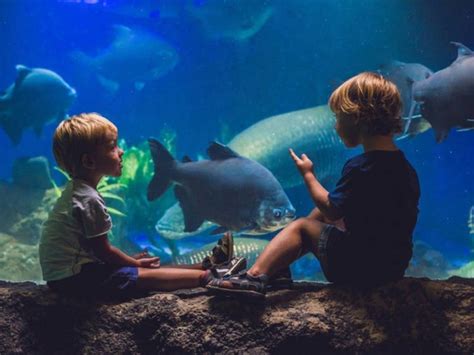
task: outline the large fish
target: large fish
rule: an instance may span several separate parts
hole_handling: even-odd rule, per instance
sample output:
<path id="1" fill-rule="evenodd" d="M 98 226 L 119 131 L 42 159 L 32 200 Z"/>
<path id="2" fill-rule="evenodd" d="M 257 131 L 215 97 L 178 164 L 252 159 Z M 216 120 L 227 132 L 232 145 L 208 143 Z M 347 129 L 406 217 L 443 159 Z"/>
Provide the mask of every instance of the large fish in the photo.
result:
<path id="1" fill-rule="evenodd" d="M 200 22 L 208 38 L 215 39 L 221 39 L 239 42 L 244 41 L 252 37 L 259 32 L 273 14 L 274 10 L 271 0 L 247 0 L 243 1 L 237 0 L 204 0 L 200 1 L 195 1 L 186 7 L 187 11 Z"/>
<path id="2" fill-rule="evenodd" d="M 112 44 L 95 57 L 89 57 L 84 52 L 76 51 L 71 55 L 77 60 L 92 68 L 96 73 L 100 82 L 111 92 L 116 92 L 122 83 L 134 83 L 136 89 L 141 90 L 146 82 L 158 79 L 173 69 L 179 61 L 179 56 L 173 47 L 157 36 L 145 30 L 132 29 L 125 26 L 116 25 L 114 28 L 116 32 L 116 36 Z"/>
<path id="3" fill-rule="evenodd" d="M 19 143 L 24 130 L 31 127 L 37 135 L 41 134 L 44 125 L 52 121 L 58 121 L 65 118 L 67 110 L 76 97 L 76 91 L 71 87 L 56 73 L 50 70 L 41 68 L 31 68 L 21 65 L 16 65 L 17 77 L 15 82 L 2 93 L 0 97 L 0 124 L 15 145 Z"/>
<path id="4" fill-rule="evenodd" d="M 451 128 L 455 127 L 459 127 L 463 129 L 474 129 L 474 53 L 468 48 L 460 43 L 450 42 L 458 48 L 458 58 L 448 67 L 436 72 L 428 78 L 424 80 L 418 81 L 413 84 L 413 98 L 420 106 L 422 115 L 431 125 L 435 133 L 435 138 L 438 143 L 446 139 Z"/>
<path id="5" fill-rule="evenodd" d="M 379 71 L 382 75 L 395 84 L 400 92 L 403 104 L 403 109 L 402 116 L 407 118 L 410 114 L 410 109 L 412 106 L 413 101 L 412 94 L 412 89 L 413 83 L 422 80 L 429 78 L 433 73 L 430 69 L 423 65 L 418 63 L 406 63 L 398 61 L 393 61 L 381 67 Z"/>
<path id="6" fill-rule="evenodd" d="M 234 255 L 247 258 L 247 266 L 253 265 L 258 257 L 263 251 L 269 242 L 263 239 L 249 238 L 238 238 L 234 237 Z M 186 264 L 194 264 L 202 262 L 204 258 L 212 253 L 212 249 L 217 244 L 214 242 L 205 245 L 202 247 L 177 257 L 175 262 L 179 265 Z"/>
<path id="7" fill-rule="evenodd" d="M 257 161 L 271 171 L 283 187 L 287 188 L 302 185 L 303 181 L 287 150 L 291 148 L 298 152 L 305 153 L 312 159 L 319 179 L 327 184 L 331 184 L 339 177 L 342 167 L 348 156 L 348 152 L 334 129 L 335 117 L 327 105 L 323 105 L 270 117 L 260 121 L 249 127 L 237 135 L 229 142 L 228 146 L 241 155 Z"/>
<path id="8" fill-rule="evenodd" d="M 291 112 L 267 118 L 256 123 L 235 136 L 229 143 L 229 147 L 241 155 L 258 162 L 271 171 L 284 188 L 293 187 L 303 183 L 302 179 L 288 153 L 290 147 L 299 152 L 304 152 L 309 155 L 315 164 L 317 175 L 326 185 L 331 186 L 339 177 L 342 167 L 348 156 L 348 152 L 334 129 L 335 119 L 334 115 L 327 105 Z M 179 239 L 203 232 L 211 226 L 203 226 L 198 230 L 191 232 L 184 231 L 184 223 L 182 211 L 176 203 L 157 221 L 156 230 L 164 237 L 170 239 Z"/>
<path id="9" fill-rule="evenodd" d="M 229 148 L 215 142 L 210 145 L 207 151 L 210 160 L 178 162 L 170 154 L 163 145 L 151 138 L 149 142 L 152 158 L 155 165 L 155 173 L 148 187 L 148 200 L 153 200 L 161 196 L 172 182 L 176 183 L 174 190 L 184 214 L 184 232 L 192 232 L 199 228 L 205 220 L 221 225 L 219 229 L 214 232 L 235 231 L 250 235 L 269 233 L 282 228 L 295 218 L 295 211 L 282 187 L 269 170 L 254 161 L 239 155 Z"/>

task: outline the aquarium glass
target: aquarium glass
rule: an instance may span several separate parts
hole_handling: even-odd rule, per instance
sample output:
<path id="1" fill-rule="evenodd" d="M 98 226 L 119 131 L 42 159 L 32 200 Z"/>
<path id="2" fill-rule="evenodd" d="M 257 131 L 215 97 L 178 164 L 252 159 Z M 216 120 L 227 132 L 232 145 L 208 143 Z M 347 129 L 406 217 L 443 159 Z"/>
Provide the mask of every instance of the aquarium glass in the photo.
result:
<path id="1" fill-rule="evenodd" d="M 315 163 L 315 172 L 327 189 L 333 189 L 345 161 L 362 150 L 344 148 L 334 131 L 334 117 L 326 107 L 330 93 L 348 78 L 362 71 L 375 71 L 395 80 L 405 99 L 404 117 L 409 119 L 413 84 L 448 68 L 460 56 L 473 61 L 469 48 L 474 48 L 474 2 L 461 0 L 0 0 L 0 143 L 3 163 L 0 164 L 0 279 L 14 281 L 32 280 L 42 282 L 37 250 L 41 226 L 69 178 L 59 169 L 52 153 L 52 135 L 60 120 L 74 113 L 97 112 L 114 122 L 119 132 L 120 145 L 124 149 L 122 177 L 104 179 L 97 188 L 104 198 L 114 225 L 108 239 L 130 255 L 146 249 L 165 263 L 200 262 L 222 234 L 212 234 L 217 225 L 206 221 L 196 233 L 184 234 L 183 217 L 172 185 L 157 200 L 147 201 L 147 189 L 155 170 L 147 139 L 154 137 L 179 161 L 209 159 L 206 150 L 214 140 L 272 170 L 295 209 L 296 218 L 307 215 L 315 207 L 288 154 L 288 148 L 294 148 L 299 155 L 306 152 Z M 431 94 L 436 102 L 447 102 L 432 113 L 414 106 L 411 120 L 405 119 L 405 134 L 396 141 L 417 171 L 421 186 L 419 219 L 413 235 L 413 257 L 406 274 L 418 277 L 447 278 L 453 275 L 474 277 L 474 63 L 466 68 L 465 91 L 445 97 L 451 77 L 447 74 Z M 245 228 L 235 235 L 235 254 L 246 256 L 251 265 L 276 231 L 247 235 Z M 318 260 L 310 254 L 291 265 L 294 279 L 325 281 Z M 425 116 L 442 112 L 449 129 L 434 129 Z M 229 171 L 231 176 L 240 176 L 242 171 Z M 235 200 L 246 191 L 236 191 Z M 222 203 L 233 204 L 233 197 Z"/>

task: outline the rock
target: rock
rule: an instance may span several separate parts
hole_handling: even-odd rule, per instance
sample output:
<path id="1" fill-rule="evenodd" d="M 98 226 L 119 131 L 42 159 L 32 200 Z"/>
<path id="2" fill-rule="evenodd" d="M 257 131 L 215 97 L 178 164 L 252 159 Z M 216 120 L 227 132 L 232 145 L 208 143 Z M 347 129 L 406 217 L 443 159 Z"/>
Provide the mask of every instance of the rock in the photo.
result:
<path id="1" fill-rule="evenodd" d="M 41 270 L 39 262 L 38 247 L 37 245 L 29 245 L 18 242 L 14 237 L 6 234 L 0 233 L 0 280 L 17 281 L 23 281 L 27 280 L 36 281 L 42 280 Z"/>
<path id="2" fill-rule="evenodd" d="M 46 190 L 26 188 L 17 185 L 0 182 L 0 196 L 2 196 L 2 205 L 0 211 L 0 233 L 7 233 L 23 243 L 32 245 L 37 244 L 39 239 L 41 226 L 46 219 L 58 196 L 54 188 Z"/>
<path id="3" fill-rule="evenodd" d="M 241 353 L 331 353 L 338 352 L 361 353 L 410 353 L 429 354 L 446 352 L 472 354 L 474 350 L 474 280 L 457 278 L 433 281 L 428 279 L 406 278 L 400 281 L 370 290 L 358 290 L 324 284 L 306 283 L 296 284 L 293 290 L 270 291 L 265 302 L 257 304 L 207 295 L 205 289 L 186 290 L 173 293 L 155 293 L 144 297 L 127 300 L 82 300 L 58 296 L 42 286 L 31 283 L 14 283 L 0 282 L 0 302 L 2 313 L 0 320 L 0 353 L 64 353 L 73 354 L 130 353 Z"/>

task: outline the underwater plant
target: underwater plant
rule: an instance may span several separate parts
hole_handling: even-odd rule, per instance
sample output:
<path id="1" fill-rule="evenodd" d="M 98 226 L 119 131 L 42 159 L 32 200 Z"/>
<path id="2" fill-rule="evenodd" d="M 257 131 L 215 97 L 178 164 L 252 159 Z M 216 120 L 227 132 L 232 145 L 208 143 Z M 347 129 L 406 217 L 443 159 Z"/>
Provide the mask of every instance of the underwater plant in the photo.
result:
<path id="1" fill-rule="evenodd" d="M 130 249 L 131 253 L 136 251 L 132 249 L 133 241 L 128 241 L 127 235 L 131 234 L 136 235 L 145 234 L 149 236 L 156 234 L 155 225 L 158 218 L 169 207 L 176 201 L 172 192 L 166 193 L 163 198 L 152 202 L 148 201 L 147 196 L 147 188 L 155 169 L 148 146 L 148 142 L 144 141 L 137 145 L 127 146 L 127 142 L 123 139 L 119 141 L 119 145 L 124 151 L 122 158 L 122 175 L 116 179 L 117 183 L 126 186 L 123 195 L 125 202 L 127 214 L 127 218 L 120 221 L 116 225 L 119 230 L 117 238 L 121 241 L 121 245 L 125 250 Z M 165 127 L 160 132 L 158 136 L 165 146 L 173 152 L 176 152 L 176 143 L 177 137 L 176 132 L 169 128 Z M 174 245 L 168 246 L 174 251 Z M 123 245 L 127 243 L 130 245 Z"/>
<path id="2" fill-rule="evenodd" d="M 467 263 L 459 268 L 455 270 L 451 270 L 449 273 L 453 276 L 457 276 L 469 278 L 474 278 L 474 261 L 471 261 Z"/>

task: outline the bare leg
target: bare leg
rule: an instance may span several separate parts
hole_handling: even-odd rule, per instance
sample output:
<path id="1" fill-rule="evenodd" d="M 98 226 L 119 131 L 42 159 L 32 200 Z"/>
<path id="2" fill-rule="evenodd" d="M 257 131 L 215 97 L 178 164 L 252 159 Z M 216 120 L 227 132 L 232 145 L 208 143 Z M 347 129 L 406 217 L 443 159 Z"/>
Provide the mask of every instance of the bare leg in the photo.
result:
<path id="1" fill-rule="evenodd" d="M 271 276 L 281 269 L 288 267 L 294 261 L 308 252 L 312 252 L 316 255 L 319 238 L 322 230 L 325 224 L 317 220 L 310 218 L 300 218 L 289 225 L 271 240 L 248 273 L 253 276 L 264 274 Z"/>
<path id="2" fill-rule="evenodd" d="M 178 265 L 174 264 L 164 265 L 160 267 L 169 269 L 170 268 L 179 269 L 198 270 L 204 270 L 202 264 L 203 263 L 196 263 L 194 264 L 190 264 Z"/>
<path id="3" fill-rule="evenodd" d="M 206 275 L 207 271 L 200 270 L 182 269 L 175 268 L 169 267 L 171 268 L 160 268 L 154 269 L 142 268 L 138 268 L 138 276 L 137 287 L 141 289 L 153 290 L 170 291 L 178 289 L 199 287 L 201 283 L 201 279 Z"/>

